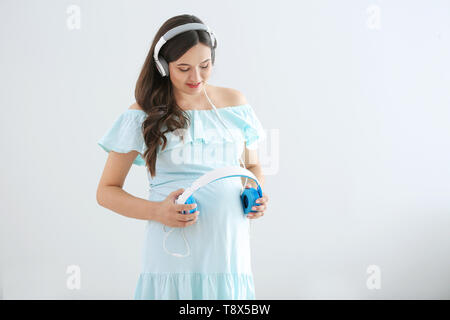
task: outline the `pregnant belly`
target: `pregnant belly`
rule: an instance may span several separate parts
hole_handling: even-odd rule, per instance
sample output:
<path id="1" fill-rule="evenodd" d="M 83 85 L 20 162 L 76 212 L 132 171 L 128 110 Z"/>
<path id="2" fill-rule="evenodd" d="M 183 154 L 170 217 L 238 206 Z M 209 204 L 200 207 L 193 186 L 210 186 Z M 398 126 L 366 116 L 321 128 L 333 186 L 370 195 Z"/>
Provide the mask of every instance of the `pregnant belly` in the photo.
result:
<path id="1" fill-rule="evenodd" d="M 169 255 L 162 249 L 162 242 L 166 233 L 164 232 L 163 225 L 152 220 L 149 224 L 145 244 L 145 263 L 147 270 L 151 270 L 167 268 L 167 264 L 172 265 L 173 261 L 179 261 L 177 265 L 186 263 L 199 269 L 206 264 L 210 265 L 215 270 L 238 270 L 243 269 L 239 265 L 244 262 L 245 266 L 249 254 L 249 242 L 248 233 L 249 221 L 244 215 L 240 198 L 241 182 L 240 177 L 234 177 L 215 181 L 197 190 L 194 194 L 200 213 L 199 218 L 196 223 L 185 228 L 164 228 L 167 232 L 174 229 L 167 239 L 166 246 L 170 252 L 185 253 L 187 249 L 182 234 L 182 230 L 189 244 L 191 256 L 180 260 Z M 243 258 L 232 262 L 238 255 Z M 154 199 L 160 199 L 165 197 L 158 198 L 154 195 Z M 175 186 L 172 191 L 177 189 Z M 167 194 L 171 192 L 167 190 Z"/>

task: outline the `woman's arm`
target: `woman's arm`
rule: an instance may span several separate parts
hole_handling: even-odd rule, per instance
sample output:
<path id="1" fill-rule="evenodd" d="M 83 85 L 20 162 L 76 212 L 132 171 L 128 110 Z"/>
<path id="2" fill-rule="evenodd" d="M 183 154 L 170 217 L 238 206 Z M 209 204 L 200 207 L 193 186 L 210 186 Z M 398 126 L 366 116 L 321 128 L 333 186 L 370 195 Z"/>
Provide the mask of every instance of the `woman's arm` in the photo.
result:
<path id="1" fill-rule="evenodd" d="M 264 189 L 264 183 L 265 181 L 264 176 L 262 172 L 262 169 L 260 165 L 255 165 L 251 167 L 247 167 L 247 169 L 253 173 L 255 175 L 259 182 L 262 189 Z M 251 184 L 253 186 L 251 187 L 257 188 L 257 186 L 255 182 L 253 180 L 249 179 L 247 180 L 247 184 Z M 243 181 L 245 182 L 245 177 Z"/>
<path id="2" fill-rule="evenodd" d="M 146 220 L 154 220 L 156 213 L 160 206 L 160 202 L 156 202 L 143 199 L 134 196 L 123 190 L 124 181 L 134 160 L 137 156 L 138 152 L 134 150 L 128 153 L 119 153 L 112 151 L 109 152 L 103 173 L 98 186 L 96 196 L 98 204 L 124 216 L 131 218 Z"/>
<path id="3" fill-rule="evenodd" d="M 254 174 L 258 180 L 260 184 L 262 189 L 264 188 L 264 184 L 265 180 L 260 163 L 259 162 L 258 154 L 257 150 L 251 150 L 244 147 L 244 152 L 243 154 L 246 168 Z M 247 183 L 247 184 L 251 184 L 255 189 L 257 187 L 255 182 L 253 180 L 249 179 L 248 178 Z M 242 176 L 242 182 L 244 183 L 246 178 Z"/>

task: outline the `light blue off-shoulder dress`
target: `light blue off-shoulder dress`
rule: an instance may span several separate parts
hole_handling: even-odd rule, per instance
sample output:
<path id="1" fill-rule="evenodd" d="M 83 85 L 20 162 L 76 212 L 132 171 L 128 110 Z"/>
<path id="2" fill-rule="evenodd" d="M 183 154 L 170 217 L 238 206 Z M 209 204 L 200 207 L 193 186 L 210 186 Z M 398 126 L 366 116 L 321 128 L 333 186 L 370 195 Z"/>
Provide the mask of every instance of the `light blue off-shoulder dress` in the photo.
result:
<path id="1" fill-rule="evenodd" d="M 232 177 L 215 181 L 197 190 L 194 194 L 200 213 L 197 222 L 185 228 L 175 228 L 167 239 L 166 247 L 169 251 L 182 254 L 187 251 L 186 244 L 182 234 L 182 229 L 191 251 L 188 257 L 181 258 L 170 255 L 163 248 L 164 235 L 172 228 L 152 220 L 146 221 L 146 231 L 143 245 L 141 269 L 133 299 L 206 299 L 210 300 L 231 299 L 256 299 L 251 263 L 251 257 L 249 233 L 249 219 L 244 216 L 240 196 L 242 182 L 241 177 Z M 194 180 L 215 168 L 232 165 L 240 166 L 239 158 L 243 151 L 245 145 L 250 149 L 255 149 L 260 141 L 266 139 L 266 134 L 250 103 L 216 109 L 231 130 L 230 133 L 218 119 L 214 109 L 198 110 L 185 110 L 190 119 L 190 126 L 180 131 L 165 133 L 168 140 L 165 150 L 158 149 L 156 164 L 156 175 L 152 179 L 148 168 L 149 190 L 148 201 L 163 201 L 172 191 L 189 187 Z M 133 163 L 137 165 L 145 165 L 142 155 L 146 149 L 141 126 L 147 115 L 144 111 L 128 109 L 118 116 L 112 126 L 97 143 L 105 150 L 125 153 L 135 150 L 140 153 Z"/>

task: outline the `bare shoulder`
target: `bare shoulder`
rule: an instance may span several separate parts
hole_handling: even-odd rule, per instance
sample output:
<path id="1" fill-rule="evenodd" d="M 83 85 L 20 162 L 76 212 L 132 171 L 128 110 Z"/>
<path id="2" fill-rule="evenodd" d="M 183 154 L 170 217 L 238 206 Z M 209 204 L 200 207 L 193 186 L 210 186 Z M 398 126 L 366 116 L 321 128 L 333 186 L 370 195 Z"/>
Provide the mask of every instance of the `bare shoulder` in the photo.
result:
<path id="1" fill-rule="evenodd" d="M 224 101 L 226 101 L 225 105 L 228 106 L 237 106 L 247 104 L 247 102 L 246 98 L 244 94 L 238 90 L 233 88 L 227 88 L 223 87 L 221 89 L 225 98 L 224 97 Z"/>
<path id="2" fill-rule="evenodd" d="M 139 104 L 135 103 L 133 104 L 128 108 L 130 109 L 137 110 L 141 110 L 141 111 L 143 110 L 140 106 Z"/>
<path id="3" fill-rule="evenodd" d="M 248 103 L 244 94 L 238 90 L 236 89 L 224 87 L 219 87 L 215 86 L 214 89 L 217 95 L 219 101 L 221 102 L 218 107 L 220 108 L 223 107 L 236 106 L 243 105 Z"/>

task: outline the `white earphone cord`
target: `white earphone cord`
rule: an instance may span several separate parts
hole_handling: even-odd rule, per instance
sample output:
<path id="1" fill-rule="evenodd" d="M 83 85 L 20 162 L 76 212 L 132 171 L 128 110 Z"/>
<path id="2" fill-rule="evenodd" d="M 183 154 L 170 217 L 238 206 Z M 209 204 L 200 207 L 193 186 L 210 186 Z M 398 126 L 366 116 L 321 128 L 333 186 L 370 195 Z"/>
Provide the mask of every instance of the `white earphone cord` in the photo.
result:
<path id="1" fill-rule="evenodd" d="M 175 229 L 170 230 L 168 233 L 165 229 L 166 225 L 163 225 L 164 232 L 166 232 L 166 234 L 163 241 L 163 246 L 166 253 L 170 254 L 177 257 L 186 257 L 190 255 L 190 247 L 184 233 L 184 229 L 182 229 L 182 235 L 186 244 L 187 248 L 187 253 L 183 255 L 182 254 L 169 252 L 166 247 L 166 241 L 170 233 L 174 231 Z M 226 128 L 230 135 L 233 140 L 235 138 L 234 137 L 227 125 L 226 125 L 221 117 L 218 112 L 217 109 L 211 101 L 206 93 L 206 89 L 203 85 L 203 90 L 208 100 L 213 107 L 217 116 L 221 122 L 224 127 Z M 245 181 L 242 187 L 241 188 L 241 195 L 244 190 L 247 183 L 248 177 L 245 177 Z M 242 160 L 242 156 L 240 156 L 239 159 L 245 169 L 246 169 L 245 162 Z M 250 239 L 251 225 L 251 221 L 252 223 L 251 219 L 249 222 L 249 237 Z"/>

